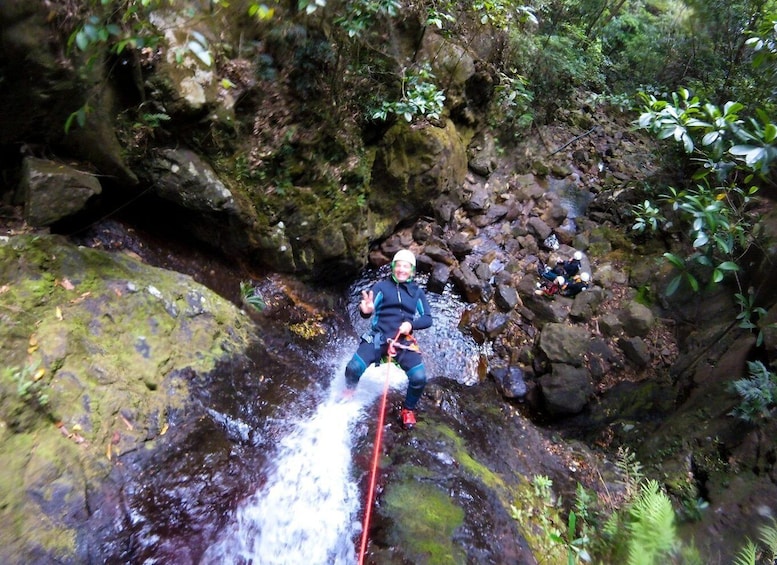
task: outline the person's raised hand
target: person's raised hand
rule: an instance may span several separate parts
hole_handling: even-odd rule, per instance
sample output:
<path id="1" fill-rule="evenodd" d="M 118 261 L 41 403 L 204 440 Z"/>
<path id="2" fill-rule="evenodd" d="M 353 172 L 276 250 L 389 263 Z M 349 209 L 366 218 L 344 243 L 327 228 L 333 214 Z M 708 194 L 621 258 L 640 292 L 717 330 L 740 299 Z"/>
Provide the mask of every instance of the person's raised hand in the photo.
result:
<path id="1" fill-rule="evenodd" d="M 359 304 L 359 307 L 362 313 L 366 315 L 374 313 L 374 294 L 371 290 L 369 291 L 362 291 L 362 298 Z"/>

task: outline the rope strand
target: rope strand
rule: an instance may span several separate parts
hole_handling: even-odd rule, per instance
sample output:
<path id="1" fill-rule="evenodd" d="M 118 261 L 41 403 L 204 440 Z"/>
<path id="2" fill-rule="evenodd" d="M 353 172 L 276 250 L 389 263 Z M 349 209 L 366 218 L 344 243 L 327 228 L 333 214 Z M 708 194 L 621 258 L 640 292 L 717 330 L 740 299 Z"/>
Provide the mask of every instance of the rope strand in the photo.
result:
<path id="1" fill-rule="evenodd" d="M 384 423 L 391 364 L 391 359 L 396 353 L 394 346 L 394 342 L 398 340 L 400 333 L 398 332 L 394 340 L 389 340 L 387 368 L 382 399 L 379 414 L 371 472 L 370 481 L 367 495 L 359 559 L 359 565 L 363 565 L 366 552 L 366 548 L 368 537 L 369 526 L 376 482 L 378 461 L 381 449 L 382 436 Z"/>

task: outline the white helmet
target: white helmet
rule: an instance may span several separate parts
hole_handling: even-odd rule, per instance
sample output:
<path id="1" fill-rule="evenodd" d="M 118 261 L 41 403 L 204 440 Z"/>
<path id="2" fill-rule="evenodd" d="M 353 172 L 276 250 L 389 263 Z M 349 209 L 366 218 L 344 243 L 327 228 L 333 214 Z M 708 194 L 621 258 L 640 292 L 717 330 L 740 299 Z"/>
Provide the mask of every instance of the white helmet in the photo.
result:
<path id="1" fill-rule="evenodd" d="M 573 256 L 574 259 L 578 261 L 582 260 L 583 256 L 582 252 L 578 251 L 576 251 Z"/>
<path id="2" fill-rule="evenodd" d="M 580 275 L 581 280 L 586 283 L 590 281 L 590 274 L 586 272 L 582 272 Z"/>
<path id="3" fill-rule="evenodd" d="M 410 251 L 405 249 L 400 249 L 394 256 L 392 260 L 392 265 L 397 261 L 405 261 L 409 263 L 414 269 L 416 266 L 416 258 L 414 254 Z"/>
<path id="4" fill-rule="evenodd" d="M 564 277 L 560 276 L 558 276 L 555 280 L 556 283 L 560 285 L 562 285 L 566 282 L 565 281 Z"/>

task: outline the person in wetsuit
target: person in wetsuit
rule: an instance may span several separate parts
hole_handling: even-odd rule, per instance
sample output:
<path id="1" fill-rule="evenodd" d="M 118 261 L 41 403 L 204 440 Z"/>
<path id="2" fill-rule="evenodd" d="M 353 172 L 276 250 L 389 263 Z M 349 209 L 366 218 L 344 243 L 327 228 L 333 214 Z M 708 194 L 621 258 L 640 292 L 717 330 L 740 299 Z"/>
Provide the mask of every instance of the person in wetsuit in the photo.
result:
<path id="1" fill-rule="evenodd" d="M 394 255 L 391 265 L 391 276 L 374 284 L 370 291 L 363 291 L 359 307 L 360 314 L 365 318 L 372 316 L 370 329 L 361 336 L 360 344 L 345 369 L 346 393 L 355 389 L 361 376 L 369 365 L 378 361 L 387 354 L 389 345 L 388 340 L 400 335 L 399 346 L 395 347 L 397 364 L 405 371 L 408 378 L 408 385 L 401 415 L 402 425 L 409 430 L 416 425 L 415 410 L 426 384 L 427 377 L 421 354 L 417 349 L 401 347 L 402 337 L 411 335 L 414 331 L 431 327 L 433 320 L 430 306 L 425 293 L 413 280 L 416 266 L 416 257 L 411 251 L 402 249 Z"/>

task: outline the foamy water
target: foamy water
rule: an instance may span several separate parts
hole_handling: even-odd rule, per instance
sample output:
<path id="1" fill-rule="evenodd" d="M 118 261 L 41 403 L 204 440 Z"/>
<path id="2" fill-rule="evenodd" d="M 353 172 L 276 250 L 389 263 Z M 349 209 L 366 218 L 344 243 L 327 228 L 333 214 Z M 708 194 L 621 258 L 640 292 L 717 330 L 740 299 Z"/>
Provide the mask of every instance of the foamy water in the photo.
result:
<path id="1" fill-rule="evenodd" d="M 388 378 L 389 387 L 404 390 L 407 383 L 406 375 L 394 365 L 371 366 L 363 375 L 353 397 L 343 402 L 345 358 L 337 372 L 327 396 L 310 417 L 295 423 L 291 432 L 279 442 L 276 453 L 270 458 L 274 463 L 265 485 L 241 505 L 219 541 L 207 550 L 201 564 L 321 565 L 351 565 L 358 561 L 357 553 L 361 532 L 364 500 L 359 491 L 352 467 L 352 448 L 356 424 L 370 417 L 377 418 L 377 399 L 381 398 Z"/>

